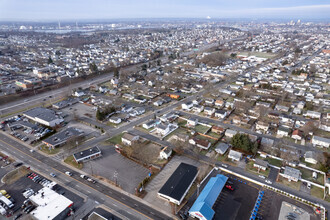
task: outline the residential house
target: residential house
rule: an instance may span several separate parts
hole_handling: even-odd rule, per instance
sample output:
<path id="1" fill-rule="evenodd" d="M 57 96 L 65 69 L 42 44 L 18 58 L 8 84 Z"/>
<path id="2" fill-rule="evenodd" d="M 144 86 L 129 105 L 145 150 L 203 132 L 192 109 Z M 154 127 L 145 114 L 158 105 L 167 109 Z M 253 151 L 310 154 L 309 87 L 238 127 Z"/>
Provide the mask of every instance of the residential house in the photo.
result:
<path id="1" fill-rule="evenodd" d="M 189 110 L 193 107 L 193 103 L 190 101 L 187 102 L 182 104 L 182 109 L 185 110 Z"/>
<path id="2" fill-rule="evenodd" d="M 305 162 L 313 164 L 317 164 L 318 162 L 316 153 L 313 151 L 306 151 L 305 156 L 304 154 Z"/>
<path id="3" fill-rule="evenodd" d="M 159 106 L 163 105 L 163 100 L 159 99 L 161 100 L 158 100 L 152 103 L 154 104 L 152 105 Z"/>
<path id="4" fill-rule="evenodd" d="M 288 112 L 289 111 L 289 107 L 287 107 L 282 105 L 278 105 L 278 103 L 275 107 L 275 110 L 284 112 Z"/>
<path id="5" fill-rule="evenodd" d="M 198 123 L 198 118 L 194 117 L 189 117 L 191 118 L 187 119 L 187 123 L 186 126 L 189 127 L 195 127 Z"/>
<path id="6" fill-rule="evenodd" d="M 215 102 L 215 106 L 219 108 L 222 108 L 224 106 L 225 102 L 222 100 L 216 100 Z"/>
<path id="7" fill-rule="evenodd" d="M 109 118 L 109 122 L 116 124 L 120 124 L 122 122 L 121 118 L 117 117 L 113 117 L 115 116 Z"/>
<path id="8" fill-rule="evenodd" d="M 126 132 L 126 134 L 125 132 L 121 139 L 123 144 L 125 145 L 129 145 L 130 146 L 135 142 L 139 140 L 139 136 L 137 135 Z"/>
<path id="9" fill-rule="evenodd" d="M 211 145 L 211 143 L 207 140 L 195 138 L 193 138 L 189 140 L 189 143 L 195 145 L 200 148 L 206 150 L 208 150 Z"/>
<path id="10" fill-rule="evenodd" d="M 212 126 L 212 127 L 211 131 L 217 134 L 221 134 L 226 130 L 224 128 L 217 126 Z"/>
<path id="11" fill-rule="evenodd" d="M 238 133 L 237 132 L 237 131 L 231 129 L 227 129 L 225 133 L 225 136 L 231 138 Z"/>
<path id="12" fill-rule="evenodd" d="M 170 124 L 168 123 L 161 123 L 157 125 L 156 128 L 156 133 L 161 134 L 159 135 L 165 136 L 170 130 Z"/>
<path id="13" fill-rule="evenodd" d="M 261 121 L 258 121 L 256 124 L 256 130 L 261 130 L 265 132 L 267 132 L 269 128 L 269 124 L 265 122 Z"/>
<path id="14" fill-rule="evenodd" d="M 317 146 L 329 148 L 330 144 L 330 140 L 329 138 L 325 138 L 317 136 L 314 135 L 312 139 L 312 142 L 313 146 Z"/>
<path id="15" fill-rule="evenodd" d="M 220 143 L 216 145 L 215 151 L 220 154 L 222 155 L 226 153 L 226 152 L 229 148 L 229 145 L 225 143 L 220 142 Z"/>
<path id="16" fill-rule="evenodd" d="M 205 107 L 204 110 L 205 113 L 209 116 L 213 115 L 215 111 L 215 109 L 210 107 Z"/>
<path id="17" fill-rule="evenodd" d="M 283 177 L 288 179 L 289 183 L 291 181 L 298 182 L 299 179 L 300 181 L 301 175 L 302 175 L 300 170 L 286 166 L 283 174 L 282 175 Z"/>
<path id="18" fill-rule="evenodd" d="M 232 161 L 237 161 L 237 162 L 241 160 L 242 156 L 242 153 L 238 152 L 239 151 L 230 150 L 228 156 L 228 158 L 234 160 Z"/>
<path id="19" fill-rule="evenodd" d="M 277 131 L 277 135 L 281 137 L 282 137 L 286 136 L 285 137 L 289 136 L 289 134 L 291 130 L 288 128 L 283 126 L 279 126 Z"/>
<path id="20" fill-rule="evenodd" d="M 195 105 L 192 107 L 192 111 L 194 111 L 196 113 L 200 113 L 204 110 L 204 106 L 200 105 Z"/>
<path id="21" fill-rule="evenodd" d="M 223 110 L 219 110 L 219 109 L 215 111 L 215 117 L 222 119 L 224 119 L 227 115 L 227 111 Z"/>
<path id="22" fill-rule="evenodd" d="M 172 139 L 183 142 L 187 142 L 189 139 L 189 135 L 184 134 L 180 133 L 176 134 L 175 133 L 172 137 Z"/>
<path id="23" fill-rule="evenodd" d="M 145 122 L 142 126 L 143 128 L 148 129 L 149 129 L 156 126 L 157 122 L 157 120 L 151 120 L 147 122 Z"/>
<path id="24" fill-rule="evenodd" d="M 321 113 L 319 112 L 312 111 L 308 111 L 303 115 L 306 117 L 308 117 L 316 119 L 320 119 L 321 117 Z"/>
<path id="25" fill-rule="evenodd" d="M 297 129 L 293 131 L 291 137 L 292 138 L 296 140 L 302 140 L 303 136 L 303 135 L 302 131 L 301 131 Z"/>
<path id="26" fill-rule="evenodd" d="M 253 166 L 254 167 L 258 169 L 258 170 L 262 170 L 265 171 L 268 167 L 269 165 L 267 161 L 259 159 L 258 157 L 257 160 L 256 158 Z"/>
<path id="27" fill-rule="evenodd" d="M 172 153 L 172 149 L 168 148 L 170 147 L 164 146 L 166 147 L 162 147 L 160 153 L 159 158 L 162 159 L 168 160 Z"/>

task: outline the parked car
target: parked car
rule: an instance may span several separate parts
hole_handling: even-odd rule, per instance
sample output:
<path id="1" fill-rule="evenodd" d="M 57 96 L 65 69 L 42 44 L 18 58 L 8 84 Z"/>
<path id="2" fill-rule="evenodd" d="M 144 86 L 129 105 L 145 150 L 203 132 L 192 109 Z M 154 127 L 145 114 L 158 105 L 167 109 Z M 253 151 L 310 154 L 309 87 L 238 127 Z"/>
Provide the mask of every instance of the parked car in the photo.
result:
<path id="1" fill-rule="evenodd" d="M 266 177 L 262 175 L 259 175 L 260 178 L 265 179 Z"/>
<path id="2" fill-rule="evenodd" d="M 272 181 L 268 180 L 264 181 L 269 184 L 272 184 Z"/>
<path id="3" fill-rule="evenodd" d="M 233 191 L 234 191 L 234 187 L 232 185 L 226 184 L 225 187 L 230 190 Z"/>

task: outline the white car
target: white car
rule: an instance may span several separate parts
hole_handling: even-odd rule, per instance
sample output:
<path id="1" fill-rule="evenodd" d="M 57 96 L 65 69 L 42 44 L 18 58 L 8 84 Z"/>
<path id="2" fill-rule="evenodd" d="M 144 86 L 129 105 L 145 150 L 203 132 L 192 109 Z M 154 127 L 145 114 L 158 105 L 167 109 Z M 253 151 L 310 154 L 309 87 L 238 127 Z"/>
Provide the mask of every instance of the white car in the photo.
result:
<path id="1" fill-rule="evenodd" d="M 265 179 L 266 177 L 262 175 L 259 175 L 260 178 Z"/>
<path id="2" fill-rule="evenodd" d="M 307 183 L 307 188 L 310 189 L 311 189 L 311 184 L 309 183 Z"/>
<path id="3" fill-rule="evenodd" d="M 272 184 L 272 181 L 268 180 L 264 181 L 269 184 Z"/>
<path id="4" fill-rule="evenodd" d="M 225 164 L 221 164 L 221 165 L 226 168 L 229 167 Z"/>
<path id="5" fill-rule="evenodd" d="M 72 176 L 73 174 L 71 172 L 67 171 L 64 173 L 69 176 Z"/>

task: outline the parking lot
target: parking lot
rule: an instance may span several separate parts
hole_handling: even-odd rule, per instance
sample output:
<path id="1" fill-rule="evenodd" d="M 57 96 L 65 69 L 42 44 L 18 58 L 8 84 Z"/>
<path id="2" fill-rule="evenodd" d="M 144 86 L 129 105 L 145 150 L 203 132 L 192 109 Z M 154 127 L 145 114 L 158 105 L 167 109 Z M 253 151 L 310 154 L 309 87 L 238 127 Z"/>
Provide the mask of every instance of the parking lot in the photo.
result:
<path id="1" fill-rule="evenodd" d="M 214 219 L 249 219 L 251 212 L 253 208 L 259 192 L 260 186 L 254 184 L 237 178 L 234 176 L 222 173 L 230 178 L 227 180 L 233 182 L 234 192 L 224 187 L 213 207 L 215 214 Z"/>
<path id="2" fill-rule="evenodd" d="M 21 207 L 26 199 L 23 195 L 24 190 L 31 188 L 34 192 L 36 192 L 45 186 L 41 185 L 42 181 L 38 182 L 40 183 L 35 182 L 31 179 L 25 176 L 23 176 L 12 184 L 9 185 L 7 184 L 2 185 L 1 190 L 6 190 L 9 195 L 15 200 L 15 204 L 13 209 L 11 210 L 14 212 L 12 217 L 8 219 L 13 219 L 14 217 L 20 213 L 22 213 L 23 217 L 28 215 L 24 213 Z M 83 203 L 83 198 L 77 195 L 63 187 L 62 187 L 58 185 L 54 188 L 54 190 L 63 195 L 72 201 L 73 201 L 75 207 L 79 208 Z M 35 174 L 34 176 L 39 176 L 41 180 L 45 179 L 45 181 L 48 180 L 49 182 L 53 182 L 48 178 L 46 178 L 34 172 L 31 172 Z"/>
<path id="3" fill-rule="evenodd" d="M 315 214 L 313 208 L 302 203 L 282 195 L 281 195 L 269 190 L 263 190 L 265 191 L 265 195 L 263 199 L 260 207 L 261 209 L 260 213 L 264 218 L 265 219 L 274 220 L 278 220 L 280 215 L 280 211 L 282 204 L 282 202 L 287 202 L 302 209 L 309 214 L 310 218 L 310 220 L 319 220 L 320 216 Z"/>
<path id="4" fill-rule="evenodd" d="M 1 122 L 2 124 L 2 130 L 6 132 L 16 138 L 22 141 L 29 143 L 33 143 L 49 133 L 51 133 L 53 130 L 37 123 L 30 121 L 26 118 L 24 116 L 18 115 L 16 116 L 5 120 L 5 121 Z"/>
<path id="5" fill-rule="evenodd" d="M 102 153 L 102 157 L 88 162 L 85 161 L 83 171 L 95 176 L 100 176 L 110 180 L 114 182 L 117 181 L 121 188 L 126 191 L 131 193 L 135 193 L 136 188 L 143 179 L 147 177 L 149 170 L 139 164 L 135 163 L 135 162 L 128 159 L 115 151 L 115 147 L 111 145 L 105 146 L 99 146 Z"/>

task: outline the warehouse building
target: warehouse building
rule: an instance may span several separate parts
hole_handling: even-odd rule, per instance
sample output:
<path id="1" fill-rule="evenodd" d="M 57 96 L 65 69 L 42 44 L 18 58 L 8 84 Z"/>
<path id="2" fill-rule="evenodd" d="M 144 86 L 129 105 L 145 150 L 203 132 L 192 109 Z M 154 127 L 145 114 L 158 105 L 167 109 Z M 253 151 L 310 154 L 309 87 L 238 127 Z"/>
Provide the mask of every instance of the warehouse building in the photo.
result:
<path id="1" fill-rule="evenodd" d="M 180 205 L 190 188 L 197 176 L 198 171 L 197 167 L 185 163 L 181 163 L 178 167 L 163 186 L 159 191 L 157 195 L 177 205 Z"/>

